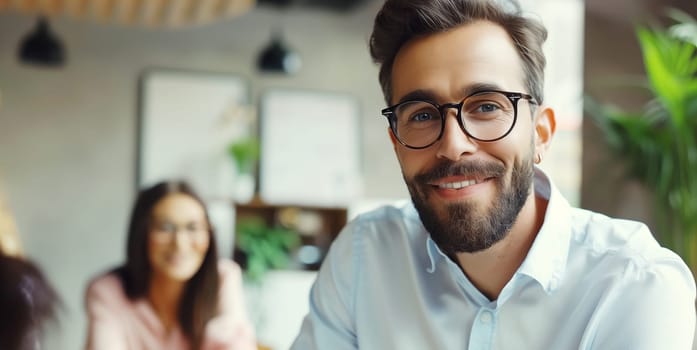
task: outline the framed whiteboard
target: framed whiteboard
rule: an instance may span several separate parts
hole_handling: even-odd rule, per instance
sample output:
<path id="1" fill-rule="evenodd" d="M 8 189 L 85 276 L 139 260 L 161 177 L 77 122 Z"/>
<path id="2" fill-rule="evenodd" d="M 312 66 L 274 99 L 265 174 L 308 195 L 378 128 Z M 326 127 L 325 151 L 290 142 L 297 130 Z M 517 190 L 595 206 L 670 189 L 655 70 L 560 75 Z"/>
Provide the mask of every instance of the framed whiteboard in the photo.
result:
<path id="1" fill-rule="evenodd" d="M 361 184 L 359 124 L 360 115 L 358 100 L 349 94 L 279 88 L 269 90 L 262 95 L 260 106 L 260 130 L 261 150 L 259 176 L 260 196 L 263 201 L 273 204 L 293 204 L 319 206 L 346 206 L 360 194 Z"/>
<path id="2" fill-rule="evenodd" d="M 138 148 L 136 184 L 139 189 L 166 179 L 178 178 L 189 181 L 205 199 L 228 198 L 233 191 L 235 170 L 233 161 L 227 153 L 227 146 L 245 130 L 240 129 L 241 119 L 245 118 L 240 111 L 249 106 L 249 88 L 246 80 L 234 74 L 165 69 L 152 69 L 144 72 L 140 77 L 139 90 Z"/>

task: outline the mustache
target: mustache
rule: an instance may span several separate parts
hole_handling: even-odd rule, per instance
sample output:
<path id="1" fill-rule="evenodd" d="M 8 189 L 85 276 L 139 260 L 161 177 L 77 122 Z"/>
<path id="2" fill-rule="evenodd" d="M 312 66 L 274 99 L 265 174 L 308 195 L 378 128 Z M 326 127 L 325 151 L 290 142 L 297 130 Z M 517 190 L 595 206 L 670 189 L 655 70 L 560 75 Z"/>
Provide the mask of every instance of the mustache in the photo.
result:
<path id="1" fill-rule="evenodd" d="M 427 183 L 435 181 L 444 177 L 453 176 L 469 176 L 498 177 L 504 175 L 506 170 L 504 165 L 493 162 L 478 161 L 454 162 L 444 160 L 438 163 L 427 171 L 417 174 L 413 179 L 420 183 Z"/>

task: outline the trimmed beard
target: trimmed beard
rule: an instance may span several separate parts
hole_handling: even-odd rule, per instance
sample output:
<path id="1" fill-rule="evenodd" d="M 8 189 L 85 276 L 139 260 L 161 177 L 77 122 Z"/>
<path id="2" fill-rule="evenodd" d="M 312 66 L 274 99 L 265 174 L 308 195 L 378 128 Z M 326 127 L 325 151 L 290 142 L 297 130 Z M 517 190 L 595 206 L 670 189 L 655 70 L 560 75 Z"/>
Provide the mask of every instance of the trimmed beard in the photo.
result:
<path id="1" fill-rule="evenodd" d="M 513 166 L 510 183 L 506 185 L 503 176 L 506 172 L 505 166 L 497 163 L 471 162 L 454 163 L 446 161 L 439 163 L 430 171 L 416 175 L 412 180 L 405 180 L 413 202 L 423 224 L 433 240 L 446 255 L 451 256 L 457 253 L 471 253 L 485 250 L 506 237 L 517 218 L 529 195 L 534 175 L 533 159 L 531 155 Z M 474 202 L 448 204 L 441 212 L 428 203 L 431 186 L 429 182 L 448 176 L 458 175 L 473 175 L 495 179 L 497 191 L 493 202 L 487 209 Z"/>

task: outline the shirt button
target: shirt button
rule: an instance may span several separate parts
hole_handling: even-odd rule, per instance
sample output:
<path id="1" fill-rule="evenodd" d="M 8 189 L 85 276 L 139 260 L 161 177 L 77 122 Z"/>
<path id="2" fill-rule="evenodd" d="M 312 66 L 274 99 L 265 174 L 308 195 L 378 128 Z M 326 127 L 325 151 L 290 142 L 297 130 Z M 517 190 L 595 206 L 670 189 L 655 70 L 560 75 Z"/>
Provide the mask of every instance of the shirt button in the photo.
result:
<path id="1" fill-rule="evenodd" d="M 553 278 L 553 279 L 550 280 L 549 287 L 552 291 L 553 290 L 557 289 L 558 285 L 558 280 Z"/>
<path id="2" fill-rule="evenodd" d="M 489 324 L 492 320 L 492 316 L 491 312 L 487 311 L 483 311 L 480 317 L 480 322 L 484 324 Z"/>

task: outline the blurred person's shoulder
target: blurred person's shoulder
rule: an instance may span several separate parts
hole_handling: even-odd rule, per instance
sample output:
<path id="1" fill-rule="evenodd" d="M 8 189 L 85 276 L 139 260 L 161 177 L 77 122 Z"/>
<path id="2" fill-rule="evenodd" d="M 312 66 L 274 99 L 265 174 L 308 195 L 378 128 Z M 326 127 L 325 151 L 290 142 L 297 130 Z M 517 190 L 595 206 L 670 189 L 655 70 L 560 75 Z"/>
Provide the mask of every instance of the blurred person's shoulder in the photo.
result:
<path id="1" fill-rule="evenodd" d="M 129 303 L 129 300 L 125 292 L 123 282 L 116 271 L 109 271 L 92 278 L 88 283 L 85 296 L 87 303 L 98 302 L 112 304 L 116 305 Z"/>
<path id="2" fill-rule="evenodd" d="M 241 267 L 235 262 L 226 258 L 222 258 L 218 260 L 219 288 L 219 301 L 221 304 L 223 309 L 230 309 L 241 297 L 243 281 Z"/>
<path id="3" fill-rule="evenodd" d="M 232 260 L 225 258 L 220 258 L 218 261 L 218 268 L 219 274 L 222 280 L 231 279 L 229 278 L 238 279 L 241 275 L 241 268 L 237 263 Z"/>
<path id="4" fill-rule="evenodd" d="M 237 263 L 229 259 L 225 258 L 219 258 L 218 261 L 218 273 L 223 277 L 230 275 L 239 275 L 242 271 Z"/>

